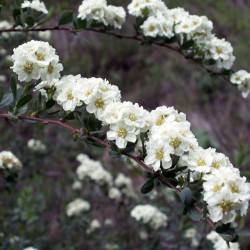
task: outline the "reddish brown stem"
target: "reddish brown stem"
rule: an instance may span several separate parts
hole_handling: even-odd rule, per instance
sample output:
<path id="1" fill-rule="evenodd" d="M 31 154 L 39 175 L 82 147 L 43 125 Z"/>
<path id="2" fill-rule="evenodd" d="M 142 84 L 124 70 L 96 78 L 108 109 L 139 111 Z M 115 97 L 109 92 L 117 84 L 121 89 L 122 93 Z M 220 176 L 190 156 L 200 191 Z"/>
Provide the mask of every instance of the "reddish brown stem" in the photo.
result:
<path id="1" fill-rule="evenodd" d="M 70 125 L 60 120 L 42 118 L 33 116 L 22 115 L 17 117 L 13 117 L 11 114 L 7 113 L 0 113 L 0 118 L 11 120 L 12 119 L 17 119 L 27 121 L 32 121 L 40 123 L 46 125 L 50 125 L 50 124 L 54 125 L 59 126 L 68 130 L 73 134 L 80 134 L 81 130 Z M 146 171 L 148 172 L 152 172 L 153 173 L 152 169 L 141 160 L 140 157 L 128 153 L 124 153 L 122 154 L 126 156 L 133 160 Z M 173 185 L 169 182 L 167 180 L 163 175 L 159 174 L 156 174 L 157 178 L 159 179 L 161 183 L 173 189 L 179 194 L 182 190 Z M 95 136 L 91 135 L 87 135 L 86 138 L 93 141 L 98 144 L 103 146 L 109 149 L 111 148 L 111 145 L 107 142 Z M 209 225 L 214 229 L 214 225 L 210 218 L 206 218 L 207 221 Z M 203 215 L 203 210 L 195 205 L 195 207 L 196 211 Z"/>

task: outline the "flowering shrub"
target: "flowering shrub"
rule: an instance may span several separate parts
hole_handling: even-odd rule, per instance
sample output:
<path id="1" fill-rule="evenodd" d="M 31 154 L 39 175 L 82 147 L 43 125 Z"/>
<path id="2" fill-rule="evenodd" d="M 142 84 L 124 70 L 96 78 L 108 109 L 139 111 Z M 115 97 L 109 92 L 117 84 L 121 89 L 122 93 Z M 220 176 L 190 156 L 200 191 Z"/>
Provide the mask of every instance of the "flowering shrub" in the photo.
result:
<path id="1" fill-rule="evenodd" d="M 0 114 L 0 118 L 12 121 L 20 120 L 47 125 L 50 124 L 62 127 L 70 132 L 75 140 L 106 149 L 116 157 L 128 159 L 131 164 L 147 172 L 147 178 L 141 189 L 141 193 L 150 195 L 161 186 L 175 190 L 182 204 L 183 214 L 194 220 L 202 221 L 216 231 L 206 238 L 214 243 L 214 249 L 218 248 L 216 241 L 225 242 L 225 247 L 238 239 L 237 230 L 239 219 L 246 215 L 250 198 L 250 185 L 237 168 L 230 162 L 229 158 L 212 147 L 204 148 L 200 145 L 185 114 L 165 105 L 149 110 L 138 104 L 123 99 L 120 89 L 105 79 L 98 77 L 84 77 L 80 75 L 62 74 L 63 66 L 56 51 L 47 41 L 31 40 L 16 47 L 13 51 L 10 68 L 13 72 L 10 91 L 1 96 L 0 105 L 3 110 Z M 224 39 L 219 39 L 213 32 L 213 23 L 207 17 L 192 15 L 182 8 L 169 9 L 162 0 L 133 0 L 128 6 L 129 14 L 136 17 L 135 36 L 124 35 L 125 38 L 172 49 L 206 68 L 208 72 L 227 78 L 240 89 L 245 97 L 250 93 L 250 74 L 244 70 L 236 72 L 232 69 L 235 59 L 232 45 Z M 19 9 L 14 10 L 15 27 L 6 22 L 0 25 L 0 32 L 5 40 L 9 38 L 6 34 L 29 32 L 65 31 L 76 32 L 85 29 L 108 34 L 121 39 L 123 34 L 113 33 L 112 29 L 121 29 L 125 23 L 126 13 L 123 7 L 108 5 L 105 0 L 84 0 L 79 7 L 77 15 L 70 11 L 63 13 L 57 26 L 50 28 L 39 28 L 42 23 L 46 21 L 44 15 L 49 13 L 44 3 L 38 0 L 23 2 Z M 169 226 L 168 215 L 155 206 L 139 201 L 130 178 L 120 172 L 115 177 L 98 162 L 83 154 L 78 154 L 77 159 L 80 164 L 77 169 L 72 188 L 77 192 L 82 190 L 85 182 L 99 186 L 106 197 L 117 203 L 128 207 L 126 213 L 139 222 L 146 225 L 148 231 L 141 234 L 141 238 L 147 238 L 151 230 L 162 230 Z M 11 176 L 17 177 L 23 165 L 10 151 L 1 151 L 0 156 L 0 170 L 4 173 L 4 177 L 8 182 Z M 79 197 L 67 203 L 64 221 L 73 220 L 92 210 L 92 203 Z M 87 235 L 102 227 L 102 223 L 96 218 L 89 217 L 87 221 L 79 221 L 79 225 L 84 228 Z M 26 145 L 31 151 L 42 154 L 46 152 L 46 147 L 40 140 L 30 139 Z M 29 9 L 43 14 L 30 16 Z M 72 24 L 74 28 L 65 28 L 65 24 Z M 43 36 L 45 40 L 51 35 Z"/>

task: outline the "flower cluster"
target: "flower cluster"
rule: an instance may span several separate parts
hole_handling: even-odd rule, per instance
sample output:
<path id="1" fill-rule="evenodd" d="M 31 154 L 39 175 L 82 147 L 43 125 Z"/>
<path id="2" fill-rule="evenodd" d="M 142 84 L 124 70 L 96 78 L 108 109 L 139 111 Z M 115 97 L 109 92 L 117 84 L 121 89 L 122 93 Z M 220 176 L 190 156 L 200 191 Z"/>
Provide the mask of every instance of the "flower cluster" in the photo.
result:
<path id="1" fill-rule="evenodd" d="M 30 139 L 27 143 L 28 148 L 33 151 L 36 152 L 40 153 L 44 153 L 46 151 L 46 147 L 45 143 L 44 145 L 42 141 L 34 139 Z"/>
<path id="2" fill-rule="evenodd" d="M 15 170 L 20 170 L 22 167 L 22 163 L 20 161 L 12 152 L 8 151 L 4 151 L 0 152 L 0 169 Z"/>
<path id="3" fill-rule="evenodd" d="M 25 0 L 22 4 L 21 6 L 23 9 L 30 8 L 39 12 L 41 12 L 45 14 L 48 14 L 48 11 L 44 3 L 45 2 L 43 2 L 39 0 Z"/>
<path id="4" fill-rule="evenodd" d="M 133 208 L 130 214 L 136 221 L 139 221 L 150 226 L 152 229 L 156 230 L 167 225 L 167 216 L 163 213 L 157 208 L 153 206 L 149 205 L 137 205 L 137 206 Z"/>
<path id="5" fill-rule="evenodd" d="M 111 186 L 112 184 L 112 177 L 109 172 L 104 169 L 99 161 L 95 161 L 91 159 L 86 155 L 82 154 L 81 154 L 77 156 L 77 160 L 82 164 L 77 168 L 77 175 L 79 180 L 83 180 L 86 178 L 88 178 L 93 181 L 99 184 L 100 185 L 106 185 Z"/>
<path id="6" fill-rule="evenodd" d="M 203 185 L 203 195 L 206 202 L 210 218 L 215 222 L 221 221 L 223 223 L 233 222 L 238 214 L 242 216 L 246 214 L 250 197 L 250 185 L 246 181 L 246 177 L 241 177 L 238 169 L 234 168 L 228 158 L 224 154 L 216 152 L 216 150 L 211 148 L 205 149 L 197 147 L 181 158 L 181 164 L 188 167 L 188 168 L 193 174 L 193 179 L 202 178 L 204 182 Z"/>
<path id="7" fill-rule="evenodd" d="M 160 170 L 161 167 L 168 170 L 172 165 L 172 160 L 171 155 L 182 156 L 183 154 L 188 152 L 197 145 L 197 141 L 190 129 L 190 123 L 186 121 L 186 117 L 184 113 L 178 113 L 175 109 L 171 107 L 161 106 L 150 112 L 150 116 L 151 126 L 149 130 L 149 138 L 146 144 L 147 155 L 145 159 L 145 163 L 152 167 L 156 171 Z"/>
<path id="8" fill-rule="evenodd" d="M 40 79 L 49 81 L 55 78 L 59 78 L 61 72 L 63 68 L 62 64 L 59 63 L 59 58 L 56 54 L 54 48 L 50 46 L 47 42 L 37 41 L 32 40 L 32 41 L 26 43 L 14 49 L 14 53 L 12 56 L 13 63 L 12 70 L 17 74 L 20 81 L 24 81 L 28 82 L 32 80 L 38 80 Z"/>
<path id="9" fill-rule="evenodd" d="M 102 165 L 101 162 L 90 159 L 87 155 L 83 154 L 79 154 L 76 159 L 82 164 L 78 167 L 76 171 L 78 180 L 74 182 L 72 188 L 78 190 L 82 188 L 81 180 L 89 179 L 94 182 L 100 185 L 106 185 L 108 188 L 108 195 L 110 199 L 116 200 L 120 200 L 123 195 L 129 198 L 135 198 L 135 194 L 133 188 L 131 179 L 120 172 L 115 179 L 107 170 L 105 170 Z"/>
<path id="10" fill-rule="evenodd" d="M 80 6 L 78 12 L 79 12 L 78 16 L 81 20 L 85 20 L 90 24 L 94 22 L 98 23 L 96 24 L 101 24 L 115 28 L 120 29 L 124 22 L 125 22 L 126 14 L 125 10 L 121 7 L 117 7 L 112 5 L 107 5 L 107 4 L 106 0 L 84 0 Z"/>
<path id="11" fill-rule="evenodd" d="M 204 182 L 203 189 L 204 199 L 208 206 L 209 215 L 214 222 L 221 222 L 225 223 L 233 221 L 238 213 L 245 215 L 248 205 L 250 189 L 245 178 L 240 177 L 239 171 L 234 168 L 227 157 L 221 153 L 217 153 L 215 149 L 204 149 L 199 146 L 197 140 L 191 130 L 185 114 L 177 111 L 172 107 L 161 106 L 150 112 L 146 110 L 137 103 L 127 102 L 121 102 L 121 96 L 120 91 L 117 86 L 112 85 L 106 80 L 99 78 L 83 78 L 79 75 L 76 76 L 70 75 L 51 81 L 42 81 L 35 89 L 40 91 L 48 98 L 52 98 L 66 111 L 74 111 L 78 108 L 85 108 L 88 113 L 92 114 L 101 122 L 107 132 L 107 138 L 110 142 L 114 142 L 119 150 L 123 150 L 130 146 L 134 146 L 139 153 L 144 151 L 145 155 L 144 162 L 156 172 L 170 169 L 173 165 L 173 157 L 179 159 L 178 165 L 187 169 L 179 173 L 186 179 L 188 171 L 192 181 L 201 180 Z M 77 158 L 82 164 L 77 170 L 78 178 L 81 180 L 87 177 L 96 182 L 102 184 L 107 184 L 110 189 L 109 196 L 114 199 L 119 199 L 120 195 L 119 186 L 113 185 L 112 176 L 102 168 L 101 164 L 91 160 L 87 157 L 83 155 Z M 214 188 L 213 178 L 219 181 L 219 188 Z M 228 171 L 233 173 L 229 178 Z M 29 52 L 33 55 L 33 51 Z"/>
<path id="12" fill-rule="evenodd" d="M 134 0 L 128 5 L 128 10 L 130 14 L 143 19 L 143 22 L 140 28 L 145 37 L 169 39 L 176 38 L 181 45 L 190 44 L 188 48 L 188 53 L 191 53 L 194 58 L 198 58 L 203 60 L 204 64 L 213 64 L 216 70 L 231 69 L 235 58 L 233 55 L 233 49 L 230 43 L 222 39 L 217 38 L 212 32 L 213 28 L 213 23 L 204 16 L 191 15 L 188 12 L 181 8 L 168 9 L 162 0 Z"/>
<path id="13" fill-rule="evenodd" d="M 76 216 L 82 213 L 82 212 L 86 212 L 89 211 L 90 207 L 90 204 L 86 201 L 82 199 L 78 198 L 68 204 L 66 209 L 66 213 L 68 217 Z"/>
<path id="14" fill-rule="evenodd" d="M 212 231 L 206 236 L 207 240 L 211 242 L 214 250 L 240 250 L 240 248 L 239 243 L 227 243 L 219 234 L 214 231 Z"/>
<path id="15" fill-rule="evenodd" d="M 241 92 L 242 92 L 242 96 L 245 98 L 249 95 L 250 91 L 250 73 L 244 70 L 239 70 L 239 71 L 233 74 L 232 74 L 230 79 L 233 84 L 237 85 Z"/>

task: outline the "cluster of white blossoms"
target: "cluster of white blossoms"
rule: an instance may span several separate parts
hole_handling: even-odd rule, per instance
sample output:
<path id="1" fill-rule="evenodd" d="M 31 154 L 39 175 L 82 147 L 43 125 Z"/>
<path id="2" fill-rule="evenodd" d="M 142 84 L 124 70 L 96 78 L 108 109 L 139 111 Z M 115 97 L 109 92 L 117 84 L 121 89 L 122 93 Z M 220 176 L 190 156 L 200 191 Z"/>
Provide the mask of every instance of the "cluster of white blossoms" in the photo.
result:
<path id="1" fill-rule="evenodd" d="M 140 28 L 145 37 L 169 39 L 176 37 L 180 43 L 184 45 L 186 43 L 191 41 L 193 42 L 192 46 L 187 49 L 192 49 L 193 56 L 198 59 L 202 59 L 205 64 L 212 61 L 214 66 L 213 69 L 220 70 L 227 69 L 231 69 L 235 59 L 233 55 L 233 49 L 230 43 L 222 39 L 217 38 L 212 32 L 213 28 L 213 24 L 207 17 L 203 16 L 192 15 L 182 8 L 168 9 L 164 2 L 161 0 L 134 0 L 128 5 L 128 10 L 131 15 L 142 18 L 143 22 Z"/>
<path id="2" fill-rule="evenodd" d="M 37 250 L 39 249 L 29 246 L 31 247 L 27 247 L 22 250 Z"/>
<path id="3" fill-rule="evenodd" d="M 107 170 L 105 170 L 102 165 L 101 162 L 90 159 L 87 155 L 83 154 L 79 154 L 76 159 L 82 164 L 78 167 L 76 171 L 78 180 L 74 182 L 72 188 L 75 190 L 80 190 L 82 187 L 81 181 L 86 180 L 84 179 L 89 179 L 99 185 L 105 185 L 108 189 L 108 195 L 110 199 L 116 200 L 120 200 L 123 195 L 129 198 L 135 198 L 135 195 L 131 179 L 120 172 L 115 179 Z"/>
<path id="4" fill-rule="evenodd" d="M 22 164 L 21 162 L 12 152 L 8 151 L 3 151 L 1 152 L 0 153 L 0 171 L 1 169 L 6 170 L 4 169 L 11 170 L 17 170 L 17 171 L 21 169 L 22 168 Z"/>
<path id="5" fill-rule="evenodd" d="M 101 224 L 99 220 L 97 219 L 95 219 L 91 221 L 89 226 L 86 231 L 87 234 L 90 234 L 101 228 Z"/>
<path id="6" fill-rule="evenodd" d="M 215 149 L 204 149 L 199 146 L 197 140 L 191 130 L 190 124 L 186 119 L 186 115 L 176 110 L 172 107 L 161 106 L 150 112 L 146 110 L 137 103 L 127 102 L 121 102 L 121 94 L 118 87 L 101 78 L 83 78 L 79 75 L 69 75 L 58 79 L 54 79 L 50 81 L 44 81 L 37 85 L 35 89 L 40 91 L 48 98 L 52 98 L 66 111 L 75 111 L 76 109 L 85 108 L 88 113 L 92 114 L 101 122 L 107 132 L 107 138 L 110 142 L 114 142 L 117 147 L 122 150 L 134 145 L 138 152 L 143 152 L 143 143 L 146 151 L 144 162 L 155 171 L 160 171 L 171 168 L 173 156 L 180 158 L 179 165 L 186 166 L 188 171 L 191 171 L 192 180 L 198 178 L 202 178 L 204 182 L 204 199 L 208 206 L 209 215 L 214 222 L 224 222 L 233 221 L 237 214 L 245 215 L 248 205 L 250 189 L 245 178 L 240 177 L 239 171 L 234 168 L 227 157 L 223 154 L 217 153 Z M 77 170 L 79 181 L 87 177 L 96 182 L 102 184 L 106 184 L 110 189 L 110 197 L 117 200 L 121 195 L 119 190 L 119 186 L 113 185 L 113 177 L 104 169 L 100 163 L 92 160 L 83 155 L 77 158 L 82 163 Z M 211 176 L 220 180 L 221 188 L 214 188 Z M 34 51 L 30 51 L 28 57 L 34 57 Z M 228 171 L 235 173 L 228 177 Z M 183 171 L 181 174 L 185 175 L 187 171 Z M 140 141 L 144 136 L 144 143 Z M 211 191 L 213 195 L 210 198 Z"/>
<path id="7" fill-rule="evenodd" d="M 28 82 L 32 80 L 39 80 L 39 79 L 51 81 L 53 79 L 60 77 L 60 73 L 63 69 L 63 65 L 59 63 L 59 57 L 56 53 L 55 49 L 46 42 L 40 41 L 35 41 L 33 40 L 23 44 L 14 49 L 14 54 L 13 52 L 12 59 L 13 63 L 12 70 L 17 74 L 20 81 L 24 81 Z"/>
<path id="8" fill-rule="evenodd" d="M 21 8 L 22 8 L 24 9 L 29 8 L 45 14 L 48 14 L 48 11 L 43 1 L 37 0 L 26 0 L 22 3 Z"/>
<path id="9" fill-rule="evenodd" d="M 137 205 L 137 206 L 133 208 L 130 214 L 136 221 L 140 221 L 141 223 L 149 225 L 152 229 L 156 230 L 167 225 L 167 216 L 158 209 L 158 208 L 151 205 Z"/>
<path id="10" fill-rule="evenodd" d="M 207 236 L 206 238 L 212 243 L 213 247 L 214 250 L 240 250 L 240 248 L 239 243 L 235 242 L 236 243 L 227 243 L 217 232 L 213 231 L 211 231 Z"/>
<path id="11" fill-rule="evenodd" d="M 35 139 L 30 139 L 27 143 L 27 147 L 32 151 L 40 153 L 44 153 L 46 150 L 46 146 L 42 141 Z"/>
<path id="12" fill-rule="evenodd" d="M 192 150 L 187 154 L 183 155 L 181 158 L 180 164 L 188 167 L 188 170 L 192 171 L 193 175 L 192 174 L 193 179 L 202 178 L 203 180 L 203 196 L 208 208 L 209 216 L 213 222 L 219 222 L 226 223 L 233 222 L 238 214 L 242 216 L 246 214 L 250 197 L 250 184 L 246 182 L 246 178 L 240 176 L 240 173 L 238 169 L 234 168 L 229 159 L 224 154 L 216 152 L 216 150 L 212 148 L 205 149 L 198 147 Z"/>
<path id="13" fill-rule="evenodd" d="M 238 86 L 239 90 L 242 92 L 242 96 L 245 98 L 249 95 L 250 91 L 250 73 L 244 70 L 240 70 L 231 75 L 230 81 L 234 84 Z"/>
<path id="14" fill-rule="evenodd" d="M 78 16 L 81 20 L 85 20 L 89 23 L 90 23 L 94 22 L 103 24 L 106 26 L 114 27 L 115 28 L 120 29 L 123 24 L 124 24 L 126 17 L 126 13 L 124 9 L 124 8 L 111 5 L 107 5 L 107 1 L 105 0 L 84 0 L 80 6 L 79 5 Z"/>
<path id="15" fill-rule="evenodd" d="M 81 180 L 81 181 L 87 178 L 99 184 L 100 185 L 104 185 L 111 186 L 112 184 L 113 179 L 110 173 L 104 169 L 102 165 L 99 161 L 95 161 L 91 159 L 86 155 L 85 154 L 81 154 L 77 156 L 77 160 L 81 163 L 76 172 L 79 180 Z"/>
<path id="16" fill-rule="evenodd" d="M 90 206 L 89 202 L 86 201 L 82 199 L 78 198 L 68 204 L 66 209 L 66 213 L 68 217 L 77 216 L 84 212 L 86 212 L 90 210 Z"/>

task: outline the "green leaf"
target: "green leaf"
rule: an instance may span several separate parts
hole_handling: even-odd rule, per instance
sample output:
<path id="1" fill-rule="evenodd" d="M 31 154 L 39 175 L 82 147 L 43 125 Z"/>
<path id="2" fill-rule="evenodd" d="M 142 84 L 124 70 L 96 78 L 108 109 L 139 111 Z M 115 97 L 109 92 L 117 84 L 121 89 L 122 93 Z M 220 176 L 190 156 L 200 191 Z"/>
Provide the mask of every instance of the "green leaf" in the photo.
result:
<path id="1" fill-rule="evenodd" d="M 192 40 L 190 40 L 186 42 L 181 46 L 182 51 L 183 50 L 187 50 L 193 47 L 194 43 L 194 41 Z"/>
<path id="2" fill-rule="evenodd" d="M 35 23 L 35 19 L 31 16 L 27 16 L 25 19 L 25 23 L 30 27 L 32 27 Z"/>
<path id="3" fill-rule="evenodd" d="M 150 178 L 152 179 L 147 180 L 143 185 L 141 188 L 141 193 L 146 194 L 152 191 L 155 185 L 154 178 Z"/>
<path id="4" fill-rule="evenodd" d="M 73 20 L 73 12 L 71 11 L 67 11 L 63 13 L 59 20 L 59 25 L 64 25 L 72 22 Z"/>
<path id="5" fill-rule="evenodd" d="M 217 227 L 216 230 L 217 233 L 220 234 L 220 235 L 225 241 L 230 242 L 234 242 L 238 241 L 238 237 L 239 238 L 237 233 L 236 232 L 235 227 L 234 229 L 230 223 L 227 224 L 224 224 Z"/>
<path id="6" fill-rule="evenodd" d="M 74 25 L 75 29 L 85 29 L 87 26 L 87 21 L 86 20 L 82 20 L 80 19 L 74 18 Z"/>
<path id="7" fill-rule="evenodd" d="M 16 79 L 17 78 L 13 77 L 12 76 L 10 84 L 11 90 L 15 101 L 16 98 L 17 92 L 17 84 Z"/>
<path id="8" fill-rule="evenodd" d="M 27 95 L 26 95 L 22 97 L 21 98 L 17 103 L 16 108 L 18 108 L 18 109 L 22 107 L 28 103 L 32 98 L 32 96 L 33 95 L 29 94 Z"/>

